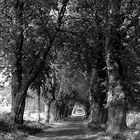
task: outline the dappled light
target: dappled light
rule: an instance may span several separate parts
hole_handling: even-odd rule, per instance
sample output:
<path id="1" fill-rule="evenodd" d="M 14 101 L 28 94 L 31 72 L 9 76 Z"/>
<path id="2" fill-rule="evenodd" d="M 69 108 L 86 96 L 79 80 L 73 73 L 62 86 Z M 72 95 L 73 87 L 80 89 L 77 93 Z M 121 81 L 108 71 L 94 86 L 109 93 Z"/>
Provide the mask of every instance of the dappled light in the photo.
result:
<path id="1" fill-rule="evenodd" d="M 69 122 L 62 122 L 58 124 L 56 123 L 54 124 L 55 126 L 49 129 L 48 129 L 42 133 L 38 134 L 34 136 L 30 136 L 27 140 L 32 140 L 34 139 L 43 140 L 41 139 L 46 140 L 50 140 L 48 139 L 57 140 L 67 140 L 65 139 L 70 140 L 68 139 L 73 140 L 75 139 L 76 140 L 88 139 L 89 140 L 95 138 L 93 139 L 101 138 L 105 138 L 106 140 L 110 140 L 108 139 L 111 137 L 107 136 L 104 137 L 104 133 L 97 130 L 95 130 L 99 132 L 98 133 L 94 132 L 94 135 L 91 130 L 87 128 L 87 123 L 89 122 L 85 121 L 77 121 L 77 122 L 76 124 L 74 120 L 69 119 Z"/>
<path id="2" fill-rule="evenodd" d="M 140 0 L 0 0 L 0 140 L 140 140 Z"/>

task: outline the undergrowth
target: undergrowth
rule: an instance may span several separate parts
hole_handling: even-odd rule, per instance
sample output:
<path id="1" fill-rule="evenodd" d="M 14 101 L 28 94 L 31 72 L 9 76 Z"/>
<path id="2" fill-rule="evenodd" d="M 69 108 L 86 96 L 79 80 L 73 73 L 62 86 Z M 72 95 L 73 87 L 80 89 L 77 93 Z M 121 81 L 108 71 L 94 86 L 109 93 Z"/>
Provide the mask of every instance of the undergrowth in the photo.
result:
<path id="1" fill-rule="evenodd" d="M 1 115 L 0 118 L 0 140 L 21 140 L 29 135 L 31 135 L 37 133 L 44 131 L 43 130 L 46 126 L 42 124 L 36 122 L 26 121 L 25 120 L 24 124 L 20 125 L 15 124 L 13 121 L 12 122 L 9 116 L 9 112 L 8 114 Z"/>

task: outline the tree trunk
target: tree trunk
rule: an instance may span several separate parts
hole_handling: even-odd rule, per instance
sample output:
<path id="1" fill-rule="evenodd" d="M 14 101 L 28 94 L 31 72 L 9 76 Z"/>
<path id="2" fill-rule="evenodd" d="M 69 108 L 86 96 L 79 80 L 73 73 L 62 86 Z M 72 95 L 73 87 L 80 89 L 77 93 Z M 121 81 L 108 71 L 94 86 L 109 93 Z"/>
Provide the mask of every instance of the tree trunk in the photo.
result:
<path id="1" fill-rule="evenodd" d="M 121 105 L 119 105 L 115 106 L 109 107 L 108 112 L 108 117 L 109 115 L 108 120 L 108 125 L 107 132 L 116 133 L 122 129 L 125 129 L 126 127 L 126 110 L 125 106 Z"/>
<path id="2" fill-rule="evenodd" d="M 104 108 L 103 106 L 99 106 L 98 111 L 98 124 L 106 124 L 107 123 L 108 115 L 108 109 Z"/>
<path id="3" fill-rule="evenodd" d="M 37 90 L 38 98 L 38 121 L 39 123 L 41 119 L 40 115 L 41 111 L 41 105 L 40 98 L 41 92 L 40 87 L 39 85 Z"/>
<path id="4" fill-rule="evenodd" d="M 68 104 L 66 102 L 64 110 L 64 118 L 67 118 L 68 116 Z"/>
<path id="5" fill-rule="evenodd" d="M 53 123 L 56 119 L 56 101 L 53 101 L 50 106 L 50 112 L 49 115 L 50 113 L 49 123 Z"/>
<path id="6" fill-rule="evenodd" d="M 57 107 L 56 114 L 56 120 L 60 120 L 61 119 L 60 112 L 60 107 Z"/>
<path id="7" fill-rule="evenodd" d="M 108 115 L 108 109 L 103 106 L 107 103 L 106 100 L 106 93 L 102 91 L 105 90 L 105 87 L 101 87 L 103 88 L 99 87 L 100 88 L 102 89 L 98 90 L 101 92 L 99 93 L 98 97 L 99 95 L 98 100 L 98 111 L 97 115 L 98 119 L 97 117 L 98 123 L 99 125 L 106 124 L 107 123 Z"/>
<path id="8" fill-rule="evenodd" d="M 11 114 L 14 122 L 18 124 L 22 124 L 23 122 L 23 118 L 25 106 L 26 92 L 24 93 L 20 92 L 22 93 L 18 93 L 18 94 L 14 100 L 13 104 L 12 102 L 12 107 Z"/>
<path id="9" fill-rule="evenodd" d="M 50 115 L 50 108 L 51 102 L 49 100 L 46 104 L 45 102 L 45 117 L 46 115 L 45 122 L 48 123 L 49 123 Z"/>
<path id="10" fill-rule="evenodd" d="M 21 1 L 15 0 L 14 2 L 15 18 L 16 20 L 15 25 L 17 32 L 19 32 L 15 41 L 16 41 L 13 51 L 14 56 L 13 54 L 12 69 L 12 108 L 11 112 L 12 118 L 16 123 L 23 123 L 23 116 L 25 104 L 26 91 L 23 92 L 22 89 L 22 50 L 24 38 L 23 32 L 23 9 L 24 3 Z"/>
<path id="11" fill-rule="evenodd" d="M 102 28 L 99 23 L 100 19 L 100 16 L 99 18 L 97 14 L 96 17 L 96 23 L 98 27 L 98 39 L 99 41 L 98 46 L 98 50 L 97 65 L 96 63 L 97 67 L 97 71 L 98 81 L 96 84 L 97 85 L 97 89 L 96 93 L 97 92 L 96 94 L 98 107 L 97 120 L 99 121 L 97 121 L 99 125 L 106 124 L 108 116 L 108 111 L 104 106 L 106 103 L 106 96 L 107 98 L 106 91 L 107 87 L 106 86 L 107 76 L 108 78 L 106 67 L 105 55 L 104 44 L 104 37 Z"/>
<path id="12" fill-rule="evenodd" d="M 104 92 L 101 91 L 103 90 L 99 91 L 103 93 L 98 93 L 101 94 L 97 96 L 99 96 L 98 99 L 98 110 L 97 117 L 98 123 L 99 125 L 104 124 L 108 123 L 107 122 L 108 116 L 108 109 L 103 106 L 106 104 L 106 93 Z"/>
<path id="13" fill-rule="evenodd" d="M 90 113 L 88 119 L 89 124 L 90 123 L 93 123 L 95 117 L 94 110 L 95 109 L 91 108 Z"/>
<path id="14" fill-rule="evenodd" d="M 116 133 L 122 129 L 124 129 L 126 126 L 126 119 L 125 100 L 125 95 L 123 90 L 122 81 L 122 77 L 121 79 L 122 73 L 122 67 L 120 61 L 120 51 L 122 48 L 120 29 L 121 23 L 121 13 L 120 15 L 121 0 L 111 0 L 109 4 L 109 10 L 108 8 L 109 16 L 108 14 L 109 20 L 107 30 L 105 49 L 106 53 L 106 61 L 108 77 L 108 93 L 107 97 L 108 115 L 108 126 L 107 131 L 109 132 Z"/>
<path id="15" fill-rule="evenodd" d="M 64 105 L 62 104 L 60 108 L 60 119 L 63 119 L 64 117 Z"/>

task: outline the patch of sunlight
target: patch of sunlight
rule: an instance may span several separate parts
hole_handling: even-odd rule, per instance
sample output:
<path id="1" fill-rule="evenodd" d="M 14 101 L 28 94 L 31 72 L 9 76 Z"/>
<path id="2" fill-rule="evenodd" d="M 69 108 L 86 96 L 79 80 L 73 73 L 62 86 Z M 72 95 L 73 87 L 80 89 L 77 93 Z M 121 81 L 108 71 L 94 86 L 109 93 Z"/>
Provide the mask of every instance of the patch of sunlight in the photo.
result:
<path id="1" fill-rule="evenodd" d="M 85 116 L 85 111 L 83 107 L 75 106 L 72 112 L 72 116 L 71 114 L 72 117 L 81 116 Z"/>
<path id="2" fill-rule="evenodd" d="M 106 136 L 102 137 L 104 136 L 99 136 L 96 134 L 92 134 L 94 135 L 84 135 L 70 136 L 60 136 L 54 137 L 50 138 L 52 137 L 46 138 L 40 138 L 38 139 L 34 138 L 34 140 L 80 140 L 78 139 L 82 140 L 87 139 L 87 140 L 91 139 L 102 140 L 111 140 L 111 138 Z M 30 138 L 29 140 L 31 140 Z"/>
<path id="3" fill-rule="evenodd" d="M 0 113 L 4 113 L 5 112 L 9 113 L 11 110 L 11 106 L 1 106 L 0 109 Z"/>
<path id="4" fill-rule="evenodd" d="M 59 127 L 64 126 L 62 127 L 69 125 L 67 123 L 61 122 L 56 122 L 52 123 L 54 126 L 55 127 Z"/>
<path id="5" fill-rule="evenodd" d="M 60 129 L 60 127 L 56 127 L 56 129 L 53 125 L 52 127 L 54 128 L 48 128 L 47 127 L 46 132 L 53 131 L 55 134 L 55 131 L 59 131 Z M 67 128 L 63 127 L 65 128 L 61 128 L 61 131 L 70 130 L 71 132 L 72 128 Z M 79 130 L 78 126 L 77 128 L 74 128 L 74 130 Z"/>
<path id="6" fill-rule="evenodd" d="M 29 138 L 25 140 L 72 140 L 81 139 L 82 140 L 83 139 L 96 138 L 99 136 L 96 134 L 94 135 L 82 135 L 68 136 L 62 136 L 52 137 L 46 138 L 48 137 L 41 138 L 32 136 L 28 137 Z"/>
<path id="7" fill-rule="evenodd" d="M 131 112 L 127 113 L 127 116 L 126 121 L 127 125 L 129 128 L 133 128 L 140 129 L 140 113 L 138 112 L 132 111 L 134 112 Z"/>
<path id="8" fill-rule="evenodd" d="M 72 137 L 74 136 L 70 137 L 64 136 L 62 137 L 50 138 L 51 137 L 47 138 L 40 138 L 32 136 L 31 136 L 26 139 L 24 140 L 80 140 L 78 139 L 82 140 L 86 140 L 87 138 L 87 140 L 91 139 L 98 140 L 111 140 L 111 138 L 109 137 L 98 137 L 94 136 L 90 137 L 92 136 L 85 138 L 87 137 L 80 136 L 82 137 Z"/>
<path id="9" fill-rule="evenodd" d="M 37 121 L 39 117 L 38 113 L 29 113 L 25 112 L 24 115 L 24 119 L 27 120 L 33 121 Z"/>
<path id="10" fill-rule="evenodd" d="M 39 117 L 39 114 L 37 113 L 32 113 L 28 110 L 27 109 L 24 113 L 24 120 L 29 121 L 38 121 Z M 41 122 L 45 122 L 45 113 L 40 113 Z"/>

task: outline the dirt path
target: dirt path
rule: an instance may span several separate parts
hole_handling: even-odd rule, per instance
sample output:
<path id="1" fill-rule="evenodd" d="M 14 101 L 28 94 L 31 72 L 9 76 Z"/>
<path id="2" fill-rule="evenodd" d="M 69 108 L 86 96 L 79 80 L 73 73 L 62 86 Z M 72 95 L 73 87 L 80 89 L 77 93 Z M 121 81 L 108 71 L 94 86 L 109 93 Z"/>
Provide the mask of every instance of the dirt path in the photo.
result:
<path id="1" fill-rule="evenodd" d="M 30 136 L 24 140 L 110 140 L 110 138 L 102 136 L 102 133 L 104 132 L 94 132 L 88 129 L 87 126 L 87 122 L 85 121 L 75 121 L 71 120 L 73 121 L 64 121 L 56 123 L 54 123 L 53 127 L 45 130 L 43 133 L 40 133 L 33 136 Z"/>

